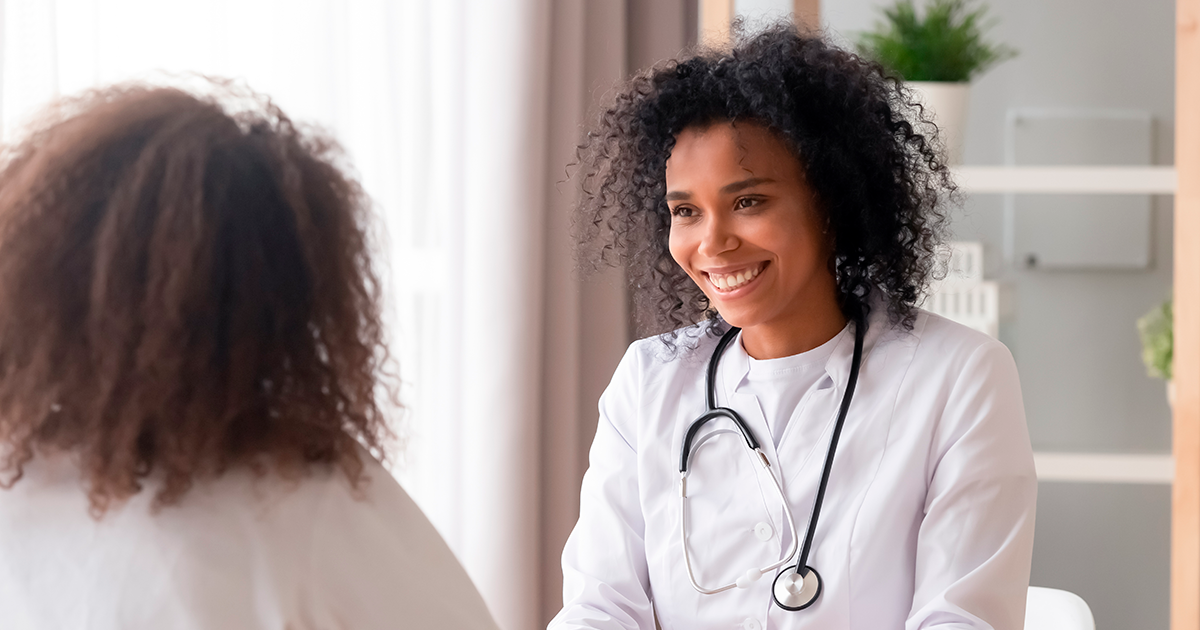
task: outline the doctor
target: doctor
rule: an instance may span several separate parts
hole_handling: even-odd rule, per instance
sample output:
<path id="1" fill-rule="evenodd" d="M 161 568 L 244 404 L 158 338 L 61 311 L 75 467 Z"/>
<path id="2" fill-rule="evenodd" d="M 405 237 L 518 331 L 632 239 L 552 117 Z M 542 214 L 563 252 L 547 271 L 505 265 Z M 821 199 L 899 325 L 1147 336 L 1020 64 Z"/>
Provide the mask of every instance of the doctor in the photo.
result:
<path id="1" fill-rule="evenodd" d="M 738 42 L 731 51 L 711 51 L 659 65 L 624 84 L 580 152 L 585 194 L 579 206 L 582 241 L 623 259 L 645 320 L 667 333 L 632 344 L 600 402 L 600 417 L 582 490 L 580 519 L 563 552 L 564 607 L 549 626 L 554 629 L 602 629 L 801 628 L 877 630 L 907 628 L 1019 630 L 1022 626 L 1033 538 L 1036 481 L 1016 370 L 1006 346 L 982 334 L 918 309 L 945 219 L 937 205 L 953 186 L 932 142 L 905 122 L 909 98 L 878 67 L 781 24 Z"/>

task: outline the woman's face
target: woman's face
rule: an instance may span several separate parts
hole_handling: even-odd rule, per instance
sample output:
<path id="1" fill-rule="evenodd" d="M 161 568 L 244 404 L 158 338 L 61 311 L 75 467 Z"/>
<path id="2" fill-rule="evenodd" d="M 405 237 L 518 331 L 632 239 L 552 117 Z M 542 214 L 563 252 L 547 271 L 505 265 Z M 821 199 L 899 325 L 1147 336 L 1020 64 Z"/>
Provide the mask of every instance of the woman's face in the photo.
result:
<path id="1" fill-rule="evenodd" d="M 698 285 L 727 323 L 743 328 L 743 343 L 752 356 L 767 358 L 801 352 L 826 341 L 845 324 L 837 303 L 836 283 L 830 269 L 832 239 L 799 160 L 774 133 L 757 123 L 726 123 L 689 128 L 680 133 L 666 166 L 666 196 L 672 215 L 668 247 L 674 259 Z"/>

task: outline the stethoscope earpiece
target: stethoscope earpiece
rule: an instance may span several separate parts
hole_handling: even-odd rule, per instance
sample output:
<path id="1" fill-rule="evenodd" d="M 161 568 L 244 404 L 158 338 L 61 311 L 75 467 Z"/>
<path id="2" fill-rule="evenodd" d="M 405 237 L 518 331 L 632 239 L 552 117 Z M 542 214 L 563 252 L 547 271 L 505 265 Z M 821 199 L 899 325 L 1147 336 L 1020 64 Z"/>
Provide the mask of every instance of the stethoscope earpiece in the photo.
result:
<path id="1" fill-rule="evenodd" d="M 806 567 L 807 573 L 802 576 L 797 570 L 797 566 L 789 566 L 780 572 L 775 579 L 773 586 L 773 597 L 776 603 L 782 608 L 789 611 L 797 611 L 802 610 L 812 605 L 820 595 L 822 590 L 822 581 L 818 573 L 812 567 Z"/>

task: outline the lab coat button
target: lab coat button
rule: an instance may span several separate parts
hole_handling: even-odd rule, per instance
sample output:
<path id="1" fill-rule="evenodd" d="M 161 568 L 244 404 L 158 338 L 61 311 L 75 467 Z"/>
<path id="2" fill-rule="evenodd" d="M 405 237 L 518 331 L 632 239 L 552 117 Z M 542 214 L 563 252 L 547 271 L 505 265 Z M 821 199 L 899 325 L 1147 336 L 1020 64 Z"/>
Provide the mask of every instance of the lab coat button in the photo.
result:
<path id="1" fill-rule="evenodd" d="M 754 533 L 759 540 L 765 542 L 771 539 L 773 535 L 773 530 L 770 524 L 763 522 L 759 522 L 754 527 Z"/>
<path id="2" fill-rule="evenodd" d="M 762 624 L 756 619 L 752 618 L 748 618 L 744 620 L 742 626 L 743 630 L 762 630 Z"/>

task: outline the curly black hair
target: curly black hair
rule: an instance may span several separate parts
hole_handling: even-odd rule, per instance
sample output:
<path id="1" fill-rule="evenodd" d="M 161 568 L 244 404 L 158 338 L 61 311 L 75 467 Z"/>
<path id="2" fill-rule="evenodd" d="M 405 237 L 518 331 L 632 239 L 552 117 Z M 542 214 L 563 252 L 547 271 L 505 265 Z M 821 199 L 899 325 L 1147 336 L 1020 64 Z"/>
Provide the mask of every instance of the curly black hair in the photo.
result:
<path id="1" fill-rule="evenodd" d="M 835 238 L 832 266 L 843 312 L 849 319 L 861 314 L 881 295 L 892 321 L 911 327 L 914 310 L 933 271 L 947 217 L 940 204 L 955 192 L 935 139 L 936 127 L 899 81 L 878 65 L 832 45 L 816 35 L 800 33 L 791 23 L 779 23 L 748 35 L 737 25 L 729 49 L 706 49 L 656 65 L 623 83 L 577 151 L 583 193 L 577 206 L 576 231 L 583 263 L 625 265 L 642 333 L 658 334 L 719 317 L 699 288 L 673 260 L 667 248 L 671 217 L 665 197 L 666 164 L 681 130 L 723 122 L 755 122 L 775 132 L 796 154 Z"/>

